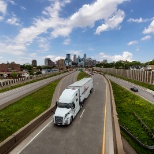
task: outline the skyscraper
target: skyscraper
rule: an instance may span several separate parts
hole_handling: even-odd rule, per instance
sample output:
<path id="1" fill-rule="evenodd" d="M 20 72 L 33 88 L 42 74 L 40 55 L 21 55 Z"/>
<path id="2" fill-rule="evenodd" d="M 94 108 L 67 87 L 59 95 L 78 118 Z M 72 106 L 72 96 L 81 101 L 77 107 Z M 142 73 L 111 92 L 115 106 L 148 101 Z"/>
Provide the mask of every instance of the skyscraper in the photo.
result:
<path id="1" fill-rule="evenodd" d="M 70 56 L 70 54 L 66 54 L 66 57 L 69 62 L 71 61 Z"/>
<path id="2" fill-rule="evenodd" d="M 66 54 L 65 63 L 66 66 L 72 65 L 71 64 L 70 54 Z"/>
<path id="3" fill-rule="evenodd" d="M 50 58 L 45 58 L 45 62 L 44 60 L 45 64 L 45 66 L 49 66 L 50 60 Z"/>
<path id="4" fill-rule="evenodd" d="M 86 54 L 84 54 L 84 60 L 86 60 Z"/>
<path id="5" fill-rule="evenodd" d="M 32 60 L 32 66 L 35 67 L 37 66 L 37 61 L 36 60 Z"/>
<path id="6" fill-rule="evenodd" d="M 77 62 L 76 59 L 76 54 L 74 54 L 74 56 L 73 61 L 76 62 Z"/>

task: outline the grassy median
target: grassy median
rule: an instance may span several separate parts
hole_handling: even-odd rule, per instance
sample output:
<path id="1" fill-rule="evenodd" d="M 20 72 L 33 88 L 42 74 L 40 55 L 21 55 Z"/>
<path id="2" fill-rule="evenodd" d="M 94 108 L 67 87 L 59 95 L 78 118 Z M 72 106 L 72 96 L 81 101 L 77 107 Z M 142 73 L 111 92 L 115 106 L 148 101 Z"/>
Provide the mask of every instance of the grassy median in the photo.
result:
<path id="1" fill-rule="evenodd" d="M 27 124 L 32 120 L 48 109 L 50 107 L 52 98 L 56 87 L 60 79 L 57 80 L 53 82 L 41 89 L 27 96 L 16 102 L 1 110 L 0 111 L 0 142 L 1 142 L 14 133 Z"/>
<path id="2" fill-rule="evenodd" d="M 134 111 L 138 117 L 142 119 L 142 120 L 151 131 L 154 135 L 154 105 L 150 103 L 142 98 L 136 95 L 122 87 L 111 81 L 113 90 L 116 105 L 116 109 L 118 113 L 119 123 L 126 128 L 136 137 L 143 143 L 146 145 L 154 145 L 154 139 L 151 138 L 142 126 L 134 114 Z M 150 154 L 154 153 L 154 150 L 148 150 L 143 148 L 138 144 L 131 139 L 127 134 L 122 131 L 122 134 L 127 140 L 130 144 L 136 151 L 139 154 Z"/>
<path id="3" fill-rule="evenodd" d="M 78 74 L 77 79 L 77 80 L 81 80 L 82 78 L 86 78 L 90 76 L 85 72 L 82 72 L 82 71 Z"/>

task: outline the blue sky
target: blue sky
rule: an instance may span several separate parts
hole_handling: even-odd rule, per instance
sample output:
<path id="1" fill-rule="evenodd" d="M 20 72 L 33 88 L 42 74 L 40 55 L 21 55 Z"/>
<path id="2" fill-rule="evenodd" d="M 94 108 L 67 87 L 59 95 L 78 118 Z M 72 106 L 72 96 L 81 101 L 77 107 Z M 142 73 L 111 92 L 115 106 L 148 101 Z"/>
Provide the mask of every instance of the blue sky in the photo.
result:
<path id="1" fill-rule="evenodd" d="M 31 63 L 33 59 L 37 60 L 38 65 L 44 65 L 44 59 L 47 57 L 54 61 L 56 61 L 61 58 L 65 58 L 67 53 L 70 53 L 73 58 L 74 53 L 78 56 L 83 57 L 84 52 L 89 57 L 98 61 L 102 61 L 107 58 L 108 62 L 121 60 L 146 62 L 154 59 L 154 13 L 153 8 L 154 4 L 154 0 L 80 0 L 0 0 L 0 63 L 15 62 L 19 64 Z"/>

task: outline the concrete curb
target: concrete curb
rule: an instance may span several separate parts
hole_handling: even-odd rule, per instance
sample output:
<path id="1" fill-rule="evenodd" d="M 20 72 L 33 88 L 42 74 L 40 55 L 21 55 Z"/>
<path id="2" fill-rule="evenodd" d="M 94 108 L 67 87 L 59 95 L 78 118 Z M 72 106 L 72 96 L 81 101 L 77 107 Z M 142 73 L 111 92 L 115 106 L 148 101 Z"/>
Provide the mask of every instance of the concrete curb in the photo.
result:
<path id="1" fill-rule="evenodd" d="M 125 154 L 124 148 L 123 146 L 122 139 L 120 131 L 120 125 L 119 127 L 118 117 L 116 109 L 115 102 L 114 98 L 111 84 L 109 80 L 105 77 L 107 80 L 109 84 L 111 96 L 111 105 L 112 109 L 110 110 L 112 110 L 113 120 L 113 125 L 115 133 L 115 140 L 114 142 L 116 146 L 115 149 L 115 153 L 118 154 Z"/>

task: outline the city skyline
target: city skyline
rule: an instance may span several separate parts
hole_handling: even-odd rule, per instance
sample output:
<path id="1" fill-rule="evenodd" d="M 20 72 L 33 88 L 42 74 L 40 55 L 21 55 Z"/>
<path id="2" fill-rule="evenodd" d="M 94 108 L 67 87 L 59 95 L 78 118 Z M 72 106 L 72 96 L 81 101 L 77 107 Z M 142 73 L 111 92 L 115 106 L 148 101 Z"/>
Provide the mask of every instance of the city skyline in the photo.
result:
<path id="1" fill-rule="evenodd" d="M 44 58 L 49 58 L 54 62 L 61 58 L 64 59 L 66 54 L 71 54 L 71 60 L 74 54 L 78 57 L 79 54 L 82 58 L 85 54 L 98 61 L 102 61 L 105 59 L 109 62 L 121 60 L 146 62 L 154 59 L 153 49 L 154 19 L 153 11 L 154 1 L 152 0 L 147 1 L 143 0 L 88 0 L 83 1 L 71 0 L 46 0 L 48 1 L 38 0 L 28 1 L 24 0 L 20 1 L 21 0 L 12 1 L 14 0 L 1 0 L 0 5 L 0 63 L 15 62 L 19 64 L 31 63 L 33 59 L 36 59 L 38 65 L 44 65 Z"/>

